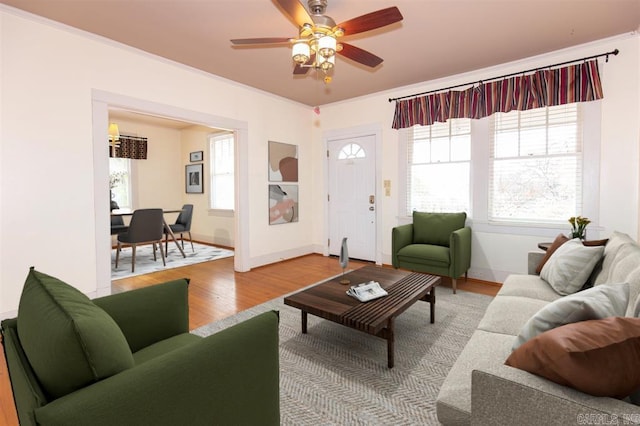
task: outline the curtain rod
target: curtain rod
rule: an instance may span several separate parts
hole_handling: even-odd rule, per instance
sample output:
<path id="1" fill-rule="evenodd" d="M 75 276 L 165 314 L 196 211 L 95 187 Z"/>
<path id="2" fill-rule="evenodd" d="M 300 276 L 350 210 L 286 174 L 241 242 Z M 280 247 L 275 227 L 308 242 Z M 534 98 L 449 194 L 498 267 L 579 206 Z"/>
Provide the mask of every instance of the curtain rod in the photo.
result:
<path id="1" fill-rule="evenodd" d="M 135 135 L 120 134 L 121 139 L 122 138 L 135 139 L 140 139 L 140 140 L 144 139 L 144 140 L 148 139 L 147 137 L 133 136 Z"/>
<path id="2" fill-rule="evenodd" d="M 489 81 L 497 80 L 518 75 L 537 71 L 549 68 L 556 67 L 573 63 L 598 58 L 606 55 L 606 63 L 609 59 L 609 55 L 618 55 L 619 51 L 620 50 L 616 49 L 613 51 L 568 61 L 562 62 L 547 66 L 534 68 L 529 70 L 512 73 L 487 79 L 482 79 L 477 81 L 450 86 L 445 88 L 437 89 L 409 95 L 393 98 L 388 98 L 389 102 L 395 101 L 408 98 L 417 97 L 423 95 L 444 91 L 464 86 L 472 85 Z"/>

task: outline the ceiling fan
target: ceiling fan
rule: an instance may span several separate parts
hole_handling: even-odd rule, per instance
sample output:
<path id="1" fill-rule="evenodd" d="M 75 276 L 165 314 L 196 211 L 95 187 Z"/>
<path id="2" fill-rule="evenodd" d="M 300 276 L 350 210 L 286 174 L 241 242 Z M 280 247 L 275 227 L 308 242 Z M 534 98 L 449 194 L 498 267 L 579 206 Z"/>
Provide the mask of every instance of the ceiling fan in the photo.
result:
<path id="1" fill-rule="evenodd" d="M 383 59 L 367 51 L 342 41 L 338 42 L 340 37 L 353 35 L 383 27 L 400 21 L 404 18 L 396 6 L 373 12 L 336 24 L 334 19 L 324 14 L 327 6 L 327 0 L 308 0 L 309 13 L 298 0 L 273 0 L 298 26 L 298 34 L 297 38 L 279 37 L 251 38 L 243 39 L 232 39 L 231 43 L 236 46 L 267 44 L 292 44 L 292 58 L 295 64 L 293 74 L 305 74 L 311 69 L 319 70 L 325 73 L 325 83 L 329 83 L 331 78 L 327 73 L 334 68 L 336 53 L 359 63 L 373 68 L 382 63 Z"/>

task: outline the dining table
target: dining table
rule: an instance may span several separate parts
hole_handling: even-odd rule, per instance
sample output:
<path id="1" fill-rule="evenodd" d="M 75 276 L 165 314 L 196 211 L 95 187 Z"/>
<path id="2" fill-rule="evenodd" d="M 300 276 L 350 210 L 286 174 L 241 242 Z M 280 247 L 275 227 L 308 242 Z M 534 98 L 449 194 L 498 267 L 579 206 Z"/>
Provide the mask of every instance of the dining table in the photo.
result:
<path id="1" fill-rule="evenodd" d="M 181 213 L 183 209 L 163 209 L 163 218 L 164 232 L 173 240 L 176 245 L 182 256 L 186 258 L 186 255 L 180 244 L 179 244 L 175 235 L 170 226 L 168 225 L 164 216 L 166 214 L 177 213 Z M 132 216 L 134 211 L 133 209 L 122 208 L 111 210 L 111 216 L 122 216 L 120 217 L 128 216 Z"/>

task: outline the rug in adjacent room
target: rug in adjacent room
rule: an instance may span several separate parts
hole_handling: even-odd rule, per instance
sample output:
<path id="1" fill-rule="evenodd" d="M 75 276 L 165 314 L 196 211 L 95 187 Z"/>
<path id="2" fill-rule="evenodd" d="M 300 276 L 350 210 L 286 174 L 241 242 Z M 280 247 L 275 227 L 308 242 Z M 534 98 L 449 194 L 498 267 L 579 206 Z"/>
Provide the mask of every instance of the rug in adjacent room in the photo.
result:
<path id="1" fill-rule="evenodd" d="M 155 262 L 153 256 L 152 245 L 146 245 L 137 247 L 136 256 L 135 273 L 131 273 L 132 251 L 132 247 L 126 247 L 121 250 L 118 268 L 115 268 L 115 257 L 116 251 L 114 248 L 111 253 L 111 279 L 115 280 L 158 271 L 209 261 L 216 260 L 233 256 L 234 251 L 218 247 L 197 243 L 193 243 L 195 251 L 192 251 L 190 242 L 185 242 L 184 251 L 186 256 L 184 258 L 174 243 L 170 241 L 168 253 L 166 255 L 166 266 L 164 266 L 159 251 L 156 252 L 157 259 Z"/>
<path id="2" fill-rule="evenodd" d="M 206 336 L 267 310 L 280 310 L 280 355 L 281 423 L 285 425 L 437 425 L 435 401 L 441 385 L 454 362 L 480 321 L 492 297 L 460 291 L 454 296 L 448 288 L 437 288 L 436 323 L 429 324 L 429 303 L 419 301 L 396 319 L 395 368 L 387 368 L 387 345 L 385 340 L 309 315 L 308 334 L 301 334 L 301 315 L 299 310 L 282 304 L 283 298 L 278 298 L 223 320 L 209 324 L 194 330 L 195 334 Z"/>

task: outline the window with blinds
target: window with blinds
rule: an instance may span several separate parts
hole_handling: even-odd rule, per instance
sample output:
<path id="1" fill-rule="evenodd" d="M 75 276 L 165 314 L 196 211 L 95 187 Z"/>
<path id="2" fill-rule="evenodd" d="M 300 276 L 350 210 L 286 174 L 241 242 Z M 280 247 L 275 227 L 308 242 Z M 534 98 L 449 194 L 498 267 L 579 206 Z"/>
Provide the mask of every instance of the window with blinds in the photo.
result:
<path id="1" fill-rule="evenodd" d="M 110 182 L 110 191 L 111 201 L 115 201 L 119 208 L 125 209 L 129 209 L 133 208 L 131 185 L 131 159 L 127 158 L 120 158 L 110 157 L 109 160 Z"/>
<path id="2" fill-rule="evenodd" d="M 489 169 L 489 220 L 497 222 L 544 223 L 564 223 L 568 218 L 582 213 L 582 149 L 581 108 L 578 103 L 558 106 L 496 114 L 491 118 L 490 133 L 491 137 Z"/>
<path id="3" fill-rule="evenodd" d="M 443 123 L 438 123 L 428 126 L 415 126 L 407 130 L 407 177 L 406 214 L 410 216 L 414 210 L 436 212 L 457 212 L 464 211 L 469 213 L 470 199 L 470 153 L 471 127 L 469 119 L 454 119 Z"/>
<path id="4" fill-rule="evenodd" d="M 234 145 L 234 134 L 224 134 L 210 137 L 210 167 L 211 173 L 210 177 L 211 181 L 210 206 L 211 209 L 229 210 L 234 210 L 235 195 L 234 182 L 234 154 L 235 150 Z"/>

